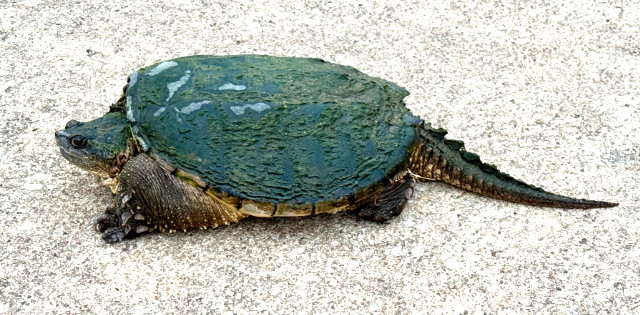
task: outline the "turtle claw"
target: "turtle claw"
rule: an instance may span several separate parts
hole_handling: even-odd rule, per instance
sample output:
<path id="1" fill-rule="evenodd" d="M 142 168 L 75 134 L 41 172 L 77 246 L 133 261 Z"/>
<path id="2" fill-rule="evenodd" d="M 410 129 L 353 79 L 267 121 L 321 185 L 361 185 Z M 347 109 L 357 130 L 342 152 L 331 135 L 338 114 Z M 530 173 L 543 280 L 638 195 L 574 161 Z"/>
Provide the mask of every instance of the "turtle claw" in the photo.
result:
<path id="1" fill-rule="evenodd" d="M 108 208 L 105 212 L 97 216 L 94 220 L 94 226 L 97 231 L 102 233 L 102 237 L 105 241 L 109 243 L 113 243 L 118 242 L 124 239 L 127 233 L 124 232 L 122 225 L 121 215 L 118 214 L 116 209 L 112 208 Z"/>
<path id="2" fill-rule="evenodd" d="M 113 243 L 118 242 L 124 239 L 127 234 L 125 234 L 121 227 L 111 227 L 109 228 L 108 228 L 103 232 L 102 237 L 107 243 Z"/>
<path id="3" fill-rule="evenodd" d="M 116 214 L 116 208 L 107 208 L 104 213 L 99 214 L 98 216 L 94 217 L 93 222 L 96 231 L 101 232 L 105 232 L 108 228 L 119 225 L 118 221 L 118 217 Z"/>
<path id="4" fill-rule="evenodd" d="M 102 233 L 102 237 L 106 242 L 111 243 L 122 241 L 124 239 L 131 239 L 136 237 L 141 234 L 152 231 L 146 224 L 145 217 L 142 215 L 133 211 L 138 207 L 132 207 L 127 201 L 116 208 L 107 208 L 104 213 L 97 216 L 94 220 L 94 226 L 97 231 Z"/>

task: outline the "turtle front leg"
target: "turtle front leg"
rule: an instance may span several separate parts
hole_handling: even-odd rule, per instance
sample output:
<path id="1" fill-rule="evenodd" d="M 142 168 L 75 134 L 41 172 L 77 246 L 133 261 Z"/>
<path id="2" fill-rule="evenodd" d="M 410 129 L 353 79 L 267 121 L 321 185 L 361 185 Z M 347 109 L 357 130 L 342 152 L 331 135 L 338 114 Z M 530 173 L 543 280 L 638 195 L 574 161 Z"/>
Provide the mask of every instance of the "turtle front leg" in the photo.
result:
<path id="1" fill-rule="evenodd" d="M 415 185 L 415 181 L 409 172 L 402 177 L 392 182 L 389 186 L 367 198 L 352 212 L 365 219 L 377 222 L 385 222 L 399 215 L 402 211 L 407 201 L 413 195 L 413 188 Z"/>
<path id="2" fill-rule="evenodd" d="M 218 198 L 208 187 L 203 187 L 175 175 L 178 171 L 166 170 L 152 158 L 146 154 L 142 153 L 128 160 L 118 176 L 119 184 L 118 202 L 114 208 L 109 209 L 96 219 L 96 229 L 103 233 L 103 238 L 108 242 L 116 242 L 126 238 L 133 238 L 141 234 L 155 230 L 163 232 L 169 232 L 194 228 L 216 227 L 220 225 L 226 225 L 248 216 L 239 212 L 235 206 Z"/>

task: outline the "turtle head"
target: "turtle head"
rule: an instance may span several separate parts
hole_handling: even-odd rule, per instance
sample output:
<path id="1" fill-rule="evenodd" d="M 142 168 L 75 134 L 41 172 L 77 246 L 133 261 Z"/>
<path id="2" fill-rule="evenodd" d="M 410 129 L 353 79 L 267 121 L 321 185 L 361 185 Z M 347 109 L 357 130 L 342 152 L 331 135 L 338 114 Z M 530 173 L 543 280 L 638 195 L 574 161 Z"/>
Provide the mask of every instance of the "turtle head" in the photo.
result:
<path id="1" fill-rule="evenodd" d="M 57 143 L 63 156 L 72 163 L 105 178 L 112 177 L 112 168 L 115 159 L 119 161 L 119 154 L 125 151 L 127 147 L 127 141 L 130 136 L 130 128 L 127 120 L 124 114 L 120 112 L 111 112 L 97 119 L 87 122 L 79 122 L 75 120 L 71 120 L 66 124 L 65 129 L 56 131 L 55 135 Z"/>

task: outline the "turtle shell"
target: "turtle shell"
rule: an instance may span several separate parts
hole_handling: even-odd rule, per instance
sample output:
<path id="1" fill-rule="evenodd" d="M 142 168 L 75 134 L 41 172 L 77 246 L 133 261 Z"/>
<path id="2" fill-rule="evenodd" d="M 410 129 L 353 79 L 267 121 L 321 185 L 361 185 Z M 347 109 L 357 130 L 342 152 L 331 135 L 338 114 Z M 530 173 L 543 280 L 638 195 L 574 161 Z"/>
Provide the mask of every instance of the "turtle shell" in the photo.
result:
<path id="1" fill-rule="evenodd" d="M 318 59 L 248 55 L 233 56 L 192 56 L 161 62 L 131 74 L 126 92 L 126 109 L 133 133 L 145 151 L 182 172 L 195 175 L 218 193 L 236 198 L 241 204 L 243 200 L 280 207 L 309 207 L 314 208 L 340 201 L 353 202 L 381 188 L 398 172 L 407 168 L 409 155 L 417 140 L 415 129 L 420 120 L 412 115 L 403 102 L 408 93 L 405 89 L 385 80 L 369 76 L 351 67 L 334 64 Z"/>

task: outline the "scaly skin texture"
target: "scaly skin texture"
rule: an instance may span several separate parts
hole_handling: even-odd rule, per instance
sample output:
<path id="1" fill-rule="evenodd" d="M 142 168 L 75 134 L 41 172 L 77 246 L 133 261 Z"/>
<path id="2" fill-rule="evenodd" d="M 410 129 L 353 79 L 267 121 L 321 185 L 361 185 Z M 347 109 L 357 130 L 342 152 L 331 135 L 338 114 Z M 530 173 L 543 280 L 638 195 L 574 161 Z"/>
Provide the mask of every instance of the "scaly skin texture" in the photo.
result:
<path id="1" fill-rule="evenodd" d="M 464 142 L 457 140 L 444 139 L 447 132 L 443 129 L 434 129 L 429 124 L 423 123 L 418 129 L 418 133 L 421 140 L 417 147 L 410 156 L 410 171 L 424 179 L 442 181 L 463 189 L 496 199 L 525 204 L 548 207 L 586 209 L 593 208 L 612 207 L 618 205 L 615 203 L 571 198 L 547 192 L 537 187 L 527 184 L 499 171 L 493 165 L 482 163 L 477 155 L 464 150 Z"/>
<path id="2" fill-rule="evenodd" d="M 212 195 L 180 179 L 164 169 L 146 154 L 139 154 L 128 161 L 119 176 L 119 191 L 115 206 L 109 209 L 99 217 L 96 223 L 96 229 L 103 233 L 103 238 L 109 242 L 117 242 L 126 237 L 134 237 L 142 233 L 158 230 L 165 232 L 195 228 L 215 227 L 236 222 L 246 216 L 238 211 L 234 205 L 230 205 L 216 198 Z"/>

